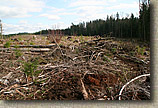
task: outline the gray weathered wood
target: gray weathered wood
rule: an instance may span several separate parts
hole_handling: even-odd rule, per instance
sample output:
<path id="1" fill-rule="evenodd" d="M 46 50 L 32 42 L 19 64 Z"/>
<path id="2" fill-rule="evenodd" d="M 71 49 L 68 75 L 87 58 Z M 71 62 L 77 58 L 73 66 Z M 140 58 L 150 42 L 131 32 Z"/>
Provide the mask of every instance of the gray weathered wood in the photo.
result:
<path id="1" fill-rule="evenodd" d="M 50 44 L 52 45 L 12 45 L 9 47 L 19 47 L 19 48 L 23 47 L 27 47 L 40 48 L 50 48 L 55 46 L 55 44 Z M 5 46 L 1 45 L 0 44 L 0 48 L 3 48 Z"/>
<path id="2" fill-rule="evenodd" d="M 17 51 L 15 50 L 25 51 L 38 52 L 47 52 L 51 50 L 52 49 L 46 48 L 0 48 L 0 51 L 12 51 L 10 50 Z"/>

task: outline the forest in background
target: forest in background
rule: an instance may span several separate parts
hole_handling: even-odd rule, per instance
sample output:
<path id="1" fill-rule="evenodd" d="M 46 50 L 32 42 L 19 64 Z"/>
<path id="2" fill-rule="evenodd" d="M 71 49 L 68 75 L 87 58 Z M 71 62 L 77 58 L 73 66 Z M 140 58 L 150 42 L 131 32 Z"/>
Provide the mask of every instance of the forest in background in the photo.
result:
<path id="1" fill-rule="evenodd" d="M 139 17 L 135 17 L 133 13 L 129 16 L 121 18 L 120 17 L 119 13 L 117 11 L 116 15 L 107 16 L 106 20 L 101 19 L 93 20 L 95 21 L 83 22 L 76 25 L 72 23 L 72 24 L 69 28 L 61 30 L 63 31 L 65 35 L 79 36 L 83 35 L 84 36 L 92 36 L 97 35 L 104 36 L 108 36 L 122 38 L 137 38 L 144 41 L 150 41 L 150 0 L 145 0 L 140 4 Z M 33 34 L 47 34 L 49 30 L 44 30 L 40 31 Z"/>
<path id="2" fill-rule="evenodd" d="M 72 23 L 73 24 L 69 27 L 65 29 L 61 29 L 61 30 L 64 35 L 75 36 L 93 36 L 97 35 L 101 36 L 105 36 L 121 38 L 136 38 L 141 40 L 142 41 L 150 42 L 150 0 L 144 0 L 140 3 L 139 12 L 139 17 L 135 17 L 133 13 L 130 14 L 132 15 L 127 15 L 126 17 L 120 18 L 121 15 L 117 12 L 116 15 L 107 16 L 106 19 L 106 20 L 101 19 L 97 19 L 92 21 L 86 22 L 82 22 L 76 25 Z M 45 29 L 47 30 L 42 30 L 34 33 L 32 33 L 36 35 L 43 34 L 48 34 L 50 29 Z M 19 33 L 15 35 L 18 35 L 31 34 L 26 32 L 24 33 Z M 4 35 L 7 36 L 12 36 L 16 34 L 10 34 L 8 35 Z M 57 30 L 59 30 L 60 29 L 54 28 Z"/>

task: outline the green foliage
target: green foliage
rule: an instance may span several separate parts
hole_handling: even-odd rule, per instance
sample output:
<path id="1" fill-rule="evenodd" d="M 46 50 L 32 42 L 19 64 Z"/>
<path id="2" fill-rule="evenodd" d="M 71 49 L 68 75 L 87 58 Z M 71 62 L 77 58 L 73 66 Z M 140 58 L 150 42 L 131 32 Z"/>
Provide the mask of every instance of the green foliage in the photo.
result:
<path id="1" fill-rule="evenodd" d="M 71 36 L 70 41 L 73 41 L 73 38 Z"/>
<path id="2" fill-rule="evenodd" d="M 144 47 L 140 48 L 142 47 L 136 46 L 137 53 L 143 55 L 145 51 L 146 48 Z"/>
<path id="3" fill-rule="evenodd" d="M 113 48 L 111 49 L 112 53 L 116 53 L 116 48 Z"/>
<path id="4" fill-rule="evenodd" d="M 80 42 L 84 42 L 83 36 L 81 34 L 80 38 Z"/>
<path id="5" fill-rule="evenodd" d="M 34 43 L 32 42 L 30 42 L 30 45 L 34 45 Z"/>
<path id="6" fill-rule="evenodd" d="M 144 54 L 146 48 L 144 47 L 140 49 L 142 50 L 140 51 L 141 55 L 145 55 Z"/>
<path id="7" fill-rule="evenodd" d="M 19 46 L 17 44 L 13 47 L 15 48 L 19 48 Z"/>
<path id="8" fill-rule="evenodd" d="M 132 56 L 136 55 L 134 54 L 136 53 L 132 51 L 131 50 L 129 54 Z"/>
<path id="9" fill-rule="evenodd" d="M 111 56 L 113 54 L 107 53 L 106 52 L 106 56 Z"/>
<path id="10" fill-rule="evenodd" d="M 79 49 L 76 48 L 75 51 L 76 55 L 77 54 L 80 52 Z"/>
<path id="11" fill-rule="evenodd" d="M 63 45 L 64 44 L 60 43 L 59 46 L 62 47 Z"/>
<path id="12" fill-rule="evenodd" d="M 28 76 L 37 76 L 41 71 L 42 70 L 37 70 L 37 69 L 39 62 L 37 58 L 34 59 L 34 60 L 26 62 L 24 62 L 23 66 L 23 70 L 22 71 Z"/>
<path id="13" fill-rule="evenodd" d="M 21 60 L 17 60 L 17 63 L 25 63 Z"/>
<path id="14" fill-rule="evenodd" d="M 4 44 L 4 48 L 9 48 L 11 45 L 10 41 L 8 41 Z"/>
<path id="15" fill-rule="evenodd" d="M 35 37 L 33 35 L 33 40 L 35 40 Z"/>
<path id="16" fill-rule="evenodd" d="M 75 80 L 77 78 L 74 76 L 71 78 Z"/>
<path id="17" fill-rule="evenodd" d="M 15 50 L 15 55 L 17 58 L 21 56 L 22 56 L 22 52 L 19 50 Z"/>
<path id="18" fill-rule="evenodd" d="M 105 56 L 103 56 L 103 61 L 107 61 L 110 62 L 110 60 Z"/>
<path id="19" fill-rule="evenodd" d="M 22 38 L 20 37 L 17 39 L 20 41 L 22 41 Z"/>
<path id="20" fill-rule="evenodd" d="M 45 37 L 42 37 L 42 40 L 45 40 Z M 34 38 L 35 38 L 35 37 L 34 36 Z"/>
<path id="21" fill-rule="evenodd" d="M 21 57 L 23 53 L 19 50 L 18 49 L 16 49 L 20 47 L 16 44 L 14 47 L 15 49 L 16 47 L 15 54 L 16 58 L 20 57 L 20 55 Z"/>

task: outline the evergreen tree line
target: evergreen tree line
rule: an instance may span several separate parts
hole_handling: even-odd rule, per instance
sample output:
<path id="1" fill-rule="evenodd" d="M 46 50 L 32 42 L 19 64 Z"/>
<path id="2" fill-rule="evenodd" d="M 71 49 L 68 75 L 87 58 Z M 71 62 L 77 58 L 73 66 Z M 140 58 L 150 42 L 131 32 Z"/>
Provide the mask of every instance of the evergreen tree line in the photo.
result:
<path id="1" fill-rule="evenodd" d="M 133 13 L 131 13 L 130 17 L 120 18 L 120 16 L 118 12 L 116 13 L 115 17 L 111 16 L 107 16 L 106 20 L 98 19 L 93 21 L 85 22 L 80 23 L 76 25 L 72 23 L 72 24 L 69 28 L 61 30 L 66 35 L 74 35 L 81 36 L 79 35 L 88 36 L 92 36 L 96 35 L 105 36 L 109 36 L 121 38 L 138 38 L 145 41 L 149 41 L 150 39 L 150 0 L 143 0 L 143 1 L 140 6 L 139 15 L 139 17 L 135 17 Z M 48 30 L 43 30 L 39 32 L 34 33 L 37 34 L 44 34 L 48 33 Z"/>
<path id="2" fill-rule="evenodd" d="M 107 16 L 106 20 L 98 19 L 93 21 L 80 23 L 77 25 L 75 25 L 72 23 L 71 27 L 67 29 L 65 29 L 65 34 L 70 35 L 86 35 L 91 36 L 95 35 L 106 36 L 110 35 L 110 36 L 122 38 L 140 38 L 140 39 L 149 41 L 150 39 L 150 0 L 144 0 L 141 5 L 140 7 L 139 18 L 134 16 L 133 12 L 128 19 L 128 17 L 120 19 L 120 16 L 118 12 L 115 16 L 117 17 L 109 16 L 111 17 Z"/>

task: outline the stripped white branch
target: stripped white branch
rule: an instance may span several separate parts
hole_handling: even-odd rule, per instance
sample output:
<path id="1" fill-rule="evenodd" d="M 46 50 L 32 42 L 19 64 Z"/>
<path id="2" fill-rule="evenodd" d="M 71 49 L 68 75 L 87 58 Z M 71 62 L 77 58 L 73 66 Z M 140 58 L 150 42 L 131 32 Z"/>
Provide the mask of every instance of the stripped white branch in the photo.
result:
<path id="1" fill-rule="evenodd" d="M 80 82 L 81 80 L 81 84 L 83 89 L 82 90 L 83 96 L 85 100 L 88 100 L 88 94 L 85 87 L 83 82 L 81 78 Z"/>
<path id="2" fill-rule="evenodd" d="M 13 73 L 14 72 L 11 72 L 9 73 L 5 76 L 2 77 L 2 79 L 10 79 Z"/>
<path id="3" fill-rule="evenodd" d="M 96 54 L 94 54 L 95 52 L 94 50 L 91 56 L 90 61 L 91 62 L 95 55 L 96 57 Z"/>
<path id="4" fill-rule="evenodd" d="M 132 82 L 142 77 L 150 76 L 150 74 L 143 74 L 145 75 L 141 75 L 134 78 L 125 84 L 121 89 L 119 93 L 119 100 L 121 100 L 121 96 L 124 89 L 124 88 Z"/>
<path id="5" fill-rule="evenodd" d="M 95 62 L 101 54 L 105 52 L 99 52 L 97 56 Z"/>
<path id="6" fill-rule="evenodd" d="M 62 50 L 54 37 L 52 36 L 54 41 L 59 49 L 62 55 L 63 57 L 64 55 L 63 53 Z"/>

